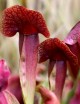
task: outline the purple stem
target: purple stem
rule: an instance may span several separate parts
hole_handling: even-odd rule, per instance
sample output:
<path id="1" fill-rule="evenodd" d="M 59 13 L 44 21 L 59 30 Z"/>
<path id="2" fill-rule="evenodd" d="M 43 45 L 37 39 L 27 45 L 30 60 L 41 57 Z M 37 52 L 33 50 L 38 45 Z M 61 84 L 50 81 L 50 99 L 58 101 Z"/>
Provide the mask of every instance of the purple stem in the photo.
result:
<path id="1" fill-rule="evenodd" d="M 22 37 L 20 39 L 22 38 L 23 42 L 20 40 L 19 44 L 20 46 L 20 78 L 22 89 L 24 99 L 25 103 L 26 104 L 33 104 L 34 100 L 35 87 L 36 83 L 36 69 L 38 57 L 38 48 L 39 42 L 38 35 L 36 34 L 32 35 L 24 35 L 24 39 L 23 40 L 23 36 L 19 35 Z"/>
<path id="2" fill-rule="evenodd" d="M 59 100 L 61 100 L 63 88 L 64 86 L 66 75 L 67 66 L 65 61 L 57 61 L 56 64 L 56 79 L 55 88 L 55 92 Z"/>

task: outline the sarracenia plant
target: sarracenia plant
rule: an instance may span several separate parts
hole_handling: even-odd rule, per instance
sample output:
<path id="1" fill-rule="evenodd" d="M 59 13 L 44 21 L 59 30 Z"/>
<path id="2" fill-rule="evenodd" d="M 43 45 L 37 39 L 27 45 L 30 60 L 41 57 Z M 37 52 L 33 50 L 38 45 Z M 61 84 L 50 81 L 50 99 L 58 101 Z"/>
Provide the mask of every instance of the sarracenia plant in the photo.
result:
<path id="1" fill-rule="evenodd" d="M 40 33 L 44 35 L 45 37 L 49 37 L 49 35 L 50 35 L 46 25 L 45 21 L 43 17 L 39 12 L 31 10 L 29 10 L 24 7 L 18 5 L 14 5 L 16 6 L 13 6 L 4 10 L 3 12 L 2 21 L 2 31 L 1 29 L 2 33 L 6 36 L 9 36 L 10 37 L 15 35 L 17 31 L 18 33 L 19 31 L 19 44 L 20 60 L 20 79 L 23 95 L 24 100 L 25 104 L 33 104 L 34 98 L 35 89 L 36 81 L 36 69 L 38 54 L 38 50 L 39 40 L 38 33 Z"/>
<path id="2" fill-rule="evenodd" d="M 77 56 L 72 53 L 69 48 L 65 43 L 61 41 L 57 38 L 51 38 L 49 39 L 48 39 L 44 41 L 39 45 L 39 49 L 40 59 L 39 61 L 40 63 L 46 61 L 48 59 L 49 59 L 49 63 L 48 76 L 49 80 L 50 80 L 50 76 L 54 66 L 55 63 L 56 65 L 56 79 L 55 88 L 55 92 L 59 100 L 61 100 L 62 94 L 63 89 L 65 81 L 67 70 L 67 62 L 68 62 L 70 67 L 69 69 L 70 73 L 74 80 L 76 77 L 77 77 L 79 68 Z M 50 85 L 52 84 L 51 82 Z"/>

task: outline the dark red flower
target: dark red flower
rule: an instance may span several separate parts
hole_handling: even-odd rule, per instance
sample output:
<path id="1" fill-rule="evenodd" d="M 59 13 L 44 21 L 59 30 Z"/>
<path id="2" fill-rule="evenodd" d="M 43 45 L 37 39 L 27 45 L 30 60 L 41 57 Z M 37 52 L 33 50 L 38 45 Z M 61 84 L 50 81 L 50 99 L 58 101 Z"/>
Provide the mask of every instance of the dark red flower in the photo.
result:
<path id="1" fill-rule="evenodd" d="M 61 97 L 62 95 L 62 92 L 65 80 L 66 75 L 67 63 L 68 63 L 70 67 L 69 70 L 72 77 L 75 78 L 77 77 L 78 71 L 79 69 L 78 60 L 76 56 L 76 55 L 73 54 L 65 43 L 56 38 L 52 38 L 48 39 L 43 42 L 39 45 L 39 51 L 40 59 L 39 61 L 40 63 L 46 61 L 48 58 L 49 60 L 49 67 L 48 71 L 49 79 L 51 74 L 51 73 L 55 63 L 56 63 L 56 79 L 55 92 L 60 100 Z"/>
<path id="2" fill-rule="evenodd" d="M 4 10 L 2 18 L 2 33 L 7 36 L 10 36 L 8 37 L 15 35 L 17 31 L 18 32 L 21 34 L 27 35 L 40 33 L 47 37 L 49 37 L 49 35 L 50 35 L 48 30 L 44 19 L 42 15 L 40 15 L 42 14 L 38 12 L 33 10 L 30 10 L 22 6 L 16 5 L 14 6 L 13 6 Z"/>
<path id="3" fill-rule="evenodd" d="M 29 10 L 26 8 L 22 6 L 16 5 L 14 6 L 13 6 L 4 10 L 3 12 L 2 21 L 2 27 L 1 32 L 6 36 L 10 37 L 15 35 L 17 31 L 18 33 L 19 31 L 19 44 L 20 60 L 20 77 L 23 94 L 23 95 L 25 99 L 24 99 L 27 104 L 33 104 L 34 98 L 35 89 L 36 81 L 36 69 L 38 57 L 38 52 L 39 38 L 38 33 L 40 33 L 44 35 L 45 37 L 49 37 L 50 34 L 46 25 L 46 23 L 42 15 L 38 12 L 33 10 Z"/>

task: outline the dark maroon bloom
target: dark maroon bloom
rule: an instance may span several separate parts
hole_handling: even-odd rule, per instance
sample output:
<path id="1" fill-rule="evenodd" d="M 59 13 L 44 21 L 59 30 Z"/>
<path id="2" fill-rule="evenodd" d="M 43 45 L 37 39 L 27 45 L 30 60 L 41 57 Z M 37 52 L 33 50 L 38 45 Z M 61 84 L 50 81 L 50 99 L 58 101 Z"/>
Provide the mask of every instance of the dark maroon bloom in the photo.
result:
<path id="1" fill-rule="evenodd" d="M 46 25 L 45 21 L 43 17 L 39 12 L 32 10 L 30 10 L 24 7 L 18 5 L 14 5 L 16 6 L 13 6 L 4 10 L 2 20 L 2 33 L 5 35 L 10 37 L 11 36 L 15 35 L 17 31 L 18 32 L 21 34 L 26 35 L 41 33 L 45 36 L 48 37 L 50 36 L 48 35 L 50 35 Z"/>
<path id="2" fill-rule="evenodd" d="M 80 66 L 80 22 L 78 22 L 71 30 L 68 34 L 68 35 L 65 39 L 64 41 L 68 46 L 73 53 L 77 56 L 79 63 Z"/>
<path id="3" fill-rule="evenodd" d="M 50 35 L 44 19 L 42 15 L 38 12 L 37 11 L 29 10 L 26 8 L 22 6 L 16 5 L 14 6 L 13 6 L 4 10 L 3 13 L 2 26 L 2 30 L 1 30 L 4 35 L 10 37 L 15 35 L 17 31 L 18 33 L 19 31 L 19 44 L 20 60 L 20 80 L 22 88 L 24 99 L 26 104 L 33 104 L 35 90 L 36 80 L 36 69 L 38 57 L 38 52 L 39 38 L 38 33 L 40 33 L 44 35 L 45 37 L 49 37 L 49 35 Z"/>
<path id="4" fill-rule="evenodd" d="M 38 90 L 42 97 L 44 101 L 44 104 L 60 104 L 55 94 L 46 88 L 45 88 L 41 86 L 41 88 L 40 86 Z"/>
<path id="5" fill-rule="evenodd" d="M 77 57 L 73 54 L 65 43 L 56 38 L 52 39 L 54 38 L 49 38 L 51 39 L 48 39 L 43 42 L 39 45 L 39 50 L 40 58 L 39 62 L 43 62 L 47 60 L 48 58 L 49 60 L 49 67 L 48 71 L 49 79 L 51 74 L 51 73 L 55 63 L 56 63 L 56 79 L 55 92 L 60 100 L 61 97 L 62 95 L 62 92 L 65 80 L 66 75 L 67 63 L 68 63 L 70 67 L 69 70 L 72 77 L 75 78 L 77 77 L 79 67 L 78 62 L 78 61 Z"/>

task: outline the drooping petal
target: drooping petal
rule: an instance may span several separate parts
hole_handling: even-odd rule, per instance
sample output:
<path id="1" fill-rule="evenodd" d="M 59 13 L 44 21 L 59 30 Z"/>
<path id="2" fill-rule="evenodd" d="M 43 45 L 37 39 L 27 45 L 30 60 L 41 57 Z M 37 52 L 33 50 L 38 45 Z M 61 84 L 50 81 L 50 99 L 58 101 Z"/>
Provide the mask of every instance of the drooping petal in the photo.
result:
<path id="1" fill-rule="evenodd" d="M 70 45 L 72 45 L 78 42 L 80 45 L 80 20 L 71 30 L 68 34 L 67 38 L 64 40 L 64 42 Z"/>
<path id="2" fill-rule="evenodd" d="M 30 10 L 29 10 L 26 8 L 22 6 L 16 5 L 14 6 L 13 6 L 4 10 L 2 18 L 2 33 L 7 36 L 12 36 L 16 34 L 16 32 L 18 32 L 22 34 L 28 35 L 31 34 L 35 34 L 40 33 L 47 37 L 49 37 L 50 34 L 47 27 L 44 19 L 42 15 L 40 15 L 42 14 L 36 11 Z"/>
<path id="3" fill-rule="evenodd" d="M 68 34 L 68 36 L 66 37 L 64 41 L 67 45 L 68 47 L 69 45 L 69 47 L 72 52 L 73 53 L 77 56 L 79 63 L 80 66 L 80 21 L 77 23 L 76 24 L 71 30 Z M 73 66 L 73 65 L 72 64 L 72 66 Z"/>
<path id="4" fill-rule="evenodd" d="M 67 68 L 66 62 L 62 61 L 57 61 L 56 64 L 56 77 L 55 88 L 55 92 L 59 100 L 61 100 L 62 94 L 63 89 L 65 81 Z"/>
<path id="5" fill-rule="evenodd" d="M 53 51 L 52 51 L 55 46 L 54 47 L 54 43 L 53 43 L 51 38 L 49 39 L 48 39 L 42 42 L 39 46 L 39 57 L 40 55 L 39 63 L 43 62 L 51 58 L 50 55 L 53 56 Z M 53 58 L 53 57 L 52 56 L 52 58 Z"/>
<path id="6" fill-rule="evenodd" d="M 66 44 L 70 49 L 72 53 L 76 55 L 78 59 L 79 64 L 80 66 L 80 47 L 78 43 L 78 41 L 76 44 L 72 45 Z"/>
<path id="7" fill-rule="evenodd" d="M 65 43 L 61 41 L 57 38 L 51 38 L 49 39 L 48 39 L 43 42 L 39 45 L 39 52 L 40 58 L 39 62 L 43 62 L 47 60 L 48 59 L 55 60 L 53 61 L 57 60 L 61 61 L 59 60 L 66 60 L 70 62 L 74 68 L 73 70 L 71 66 L 70 71 L 71 73 L 73 78 L 76 78 L 79 70 L 79 65 L 77 56 L 71 52 L 69 48 Z M 73 72 L 77 71 L 76 72 L 76 73 Z"/>

